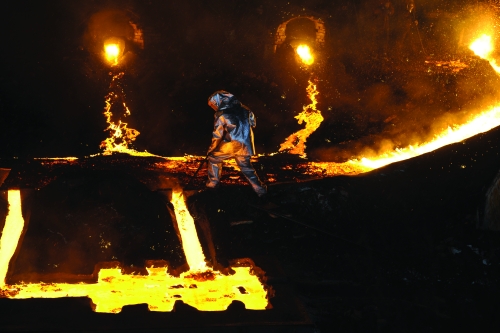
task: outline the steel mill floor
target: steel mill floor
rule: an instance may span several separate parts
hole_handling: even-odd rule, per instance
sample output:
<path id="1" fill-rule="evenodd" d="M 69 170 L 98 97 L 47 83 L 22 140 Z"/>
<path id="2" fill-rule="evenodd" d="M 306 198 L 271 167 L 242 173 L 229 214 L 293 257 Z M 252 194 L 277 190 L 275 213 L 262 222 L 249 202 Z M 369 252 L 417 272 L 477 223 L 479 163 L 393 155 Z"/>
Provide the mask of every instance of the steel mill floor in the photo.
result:
<path id="1" fill-rule="evenodd" d="M 115 328 L 124 331 L 132 328 L 133 318 L 143 318 L 150 330 L 168 327 L 163 317 L 182 327 L 184 318 L 198 316 L 200 325 L 223 325 L 225 330 L 234 326 L 247 331 L 267 322 L 267 331 L 298 331 L 312 329 L 309 317 L 318 331 L 373 332 L 418 332 L 466 328 L 485 331 L 498 324 L 496 311 L 500 305 L 500 236 L 497 231 L 479 230 L 484 209 L 484 196 L 499 170 L 499 128 L 419 157 L 356 176 L 342 176 L 311 180 L 278 182 L 269 185 L 269 202 L 261 202 L 246 184 L 232 184 L 230 178 L 216 191 L 189 191 L 188 206 L 198 225 L 209 222 L 215 254 L 209 256 L 208 240 L 200 236 L 208 260 L 224 266 L 231 259 L 249 257 L 269 273 L 269 284 L 276 290 L 276 297 L 271 299 L 274 309 L 261 312 L 245 311 L 236 303 L 225 313 L 205 313 L 184 309 L 168 314 L 150 313 L 142 306 L 125 307 L 121 315 L 93 314 L 86 299 L 31 300 L 27 301 L 0 299 L 1 306 L 11 318 L 23 319 L 23 324 L 46 313 L 41 327 L 49 331 L 60 329 L 63 322 L 51 309 L 58 308 L 89 331 Z M 52 220 L 43 223 L 32 214 L 29 228 L 38 228 L 39 235 L 26 233 L 25 239 L 37 240 L 40 247 L 55 247 L 60 253 L 71 246 L 62 240 L 78 239 L 78 233 L 68 228 L 61 232 L 61 213 L 74 223 L 81 221 L 85 203 L 95 205 L 101 219 L 88 231 L 99 235 L 107 218 L 114 222 L 124 239 L 115 239 L 113 251 L 125 265 L 140 265 L 143 259 L 159 259 L 167 253 L 149 248 L 150 243 L 158 242 L 154 235 L 155 227 L 147 223 L 148 215 L 136 216 L 132 208 L 148 209 L 154 214 L 165 214 L 149 196 L 155 188 L 172 186 L 178 176 L 150 167 L 152 160 L 120 156 L 44 165 L 40 160 L 0 160 L 1 167 L 13 169 L 3 187 L 24 186 L 40 187 L 34 194 L 44 193 L 43 203 L 53 202 Z M 49 257 L 39 258 L 38 267 L 46 274 L 64 271 L 72 273 L 90 273 L 95 262 L 85 263 L 83 254 L 79 264 L 62 263 L 57 268 L 52 264 L 61 258 L 51 251 Z M 16 274 L 28 277 L 31 268 L 18 262 L 23 256 L 22 250 L 17 257 Z M 3 319 L 2 328 L 21 331 L 24 325 Z M 277 169 L 284 163 L 279 157 L 265 162 Z M 306 314 L 302 315 L 299 305 L 291 306 L 295 294 L 304 306 Z M 97 241 L 86 245 L 89 251 L 101 248 Z M 71 194 L 70 188 L 79 188 L 78 201 Z M 110 253 L 105 251 L 95 258 L 105 261 Z"/>

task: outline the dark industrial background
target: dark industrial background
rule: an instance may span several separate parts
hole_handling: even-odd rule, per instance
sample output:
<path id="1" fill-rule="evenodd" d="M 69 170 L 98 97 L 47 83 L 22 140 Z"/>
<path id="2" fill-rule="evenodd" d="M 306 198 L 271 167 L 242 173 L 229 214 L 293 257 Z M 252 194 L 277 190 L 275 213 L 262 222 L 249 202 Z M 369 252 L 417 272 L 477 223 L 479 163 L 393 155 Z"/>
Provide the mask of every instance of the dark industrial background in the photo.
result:
<path id="1" fill-rule="evenodd" d="M 34 162 L 33 157 L 88 156 L 99 152 L 99 143 L 105 139 L 104 97 L 108 92 L 113 69 L 102 60 L 102 38 L 109 35 L 130 36 L 129 20 L 143 30 L 144 49 L 126 39 L 123 84 L 130 111 L 129 126 L 141 132 L 133 147 L 164 156 L 203 155 L 209 143 L 214 112 L 206 105 L 207 98 L 214 90 L 226 89 L 238 97 L 257 114 L 256 144 L 258 153 L 276 152 L 286 136 L 301 128 L 293 117 L 309 102 L 305 94 L 308 79 L 318 80 L 318 108 L 326 119 L 306 143 L 309 160 L 340 161 L 424 141 L 441 129 L 497 102 L 499 78 L 488 62 L 473 55 L 467 47 L 471 37 L 484 22 L 498 19 L 497 1 L 415 1 L 415 10 L 409 14 L 406 1 L 391 1 L 394 11 L 389 18 L 389 29 L 385 29 L 381 1 L 204 1 L 14 1 L 3 4 L 2 49 L 0 80 L 0 167 L 12 168 L 6 185 L 33 187 L 42 178 L 50 184 L 37 191 L 39 212 L 59 218 L 34 217 L 28 237 L 55 254 L 43 259 L 52 264 L 69 246 L 50 228 L 80 242 L 79 229 L 68 228 L 67 211 L 79 208 L 86 213 L 70 217 L 76 225 L 94 212 L 88 206 L 101 209 L 92 229 L 97 234 L 108 225 L 99 222 L 111 217 L 136 250 L 149 256 L 164 256 L 142 248 L 157 239 L 147 237 L 149 230 L 135 207 L 164 215 L 165 208 L 156 202 L 137 176 L 156 167 L 157 159 L 136 159 L 122 156 L 81 158 L 76 162 Z M 498 200 L 487 192 L 499 184 L 498 128 L 462 142 L 358 176 L 325 178 L 306 182 L 299 175 L 270 186 L 270 200 L 279 207 L 272 213 L 263 209 L 249 187 L 224 183 L 219 193 L 197 193 L 189 199 L 211 224 L 218 253 L 227 259 L 242 257 L 273 259 L 282 272 L 272 283 L 290 287 L 297 295 L 319 332 L 428 332 L 457 330 L 498 331 L 500 244 L 498 221 L 483 220 L 488 199 L 494 208 Z M 292 39 L 313 39 L 314 29 L 309 20 L 294 20 L 287 29 L 288 41 L 274 50 L 274 35 L 279 24 L 300 15 L 323 20 L 326 30 L 324 47 L 315 47 L 316 63 L 308 69 L 300 65 L 287 45 Z M 277 167 L 290 162 L 282 154 L 256 162 L 258 173 L 266 174 L 266 166 Z M 143 258 L 131 249 L 123 259 L 126 264 L 139 263 Z M 130 248 L 117 240 L 117 248 L 126 252 Z M 466 67 L 453 67 L 451 62 L 460 60 Z M 89 330 L 103 327 L 89 320 Z M 89 243 L 89 247 L 99 249 L 99 243 Z M 69 260 L 64 267 L 76 269 Z M 20 253 L 31 259 L 33 252 Z"/>

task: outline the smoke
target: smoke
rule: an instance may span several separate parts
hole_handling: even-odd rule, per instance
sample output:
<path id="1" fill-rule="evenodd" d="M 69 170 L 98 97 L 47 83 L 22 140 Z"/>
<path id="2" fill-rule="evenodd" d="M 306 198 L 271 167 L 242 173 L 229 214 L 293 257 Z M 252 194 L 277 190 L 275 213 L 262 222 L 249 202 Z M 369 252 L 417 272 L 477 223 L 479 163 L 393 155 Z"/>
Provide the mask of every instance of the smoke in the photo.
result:
<path id="1" fill-rule="evenodd" d="M 494 7 L 476 3 L 470 5 L 431 1 L 415 1 L 415 12 L 407 13 L 405 3 L 392 3 L 395 12 L 384 15 L 380 11 L 379 2 L 366 1 L 359 6 L 348 27 L 339 27 L 335 34 L 338 57 L 330 60 L 341 62 L 338 66 L 325 65 L 321 75 L 327 82 L 318 90 L 331 91 L 320 97 L 319 109 L 327 109 L 325 123 L 310 140 L 308 156 L 320 160 L 344 161 L 351 158 L 370 157 L 392 150 L 430 141 L 438 133 L 468 120 L 470 116 L 486 110 L 500 100 L 498 89 L 499 78 L 487 61 L 478 59 L 468 48 L 472 40 L 482 33 L 491 33 L 494 37 L 497 12 Z M 454 71 L 450 61 L 460 61 L 467 65 L 465 69 Z"/>

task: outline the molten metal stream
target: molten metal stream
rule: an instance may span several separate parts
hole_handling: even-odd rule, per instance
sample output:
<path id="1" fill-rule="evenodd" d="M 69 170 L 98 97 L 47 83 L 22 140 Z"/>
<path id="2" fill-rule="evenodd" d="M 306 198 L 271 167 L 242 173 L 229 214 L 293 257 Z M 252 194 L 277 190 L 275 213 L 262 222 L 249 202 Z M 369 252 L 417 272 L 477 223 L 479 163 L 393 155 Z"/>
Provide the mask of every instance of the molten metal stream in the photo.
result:
<path id="1" fill-rule="evenodd" d="M 185 204 L 185 199 L 182 190 L 177 189 L 172 192 L 172 203 L 174 207 L 176 218 L 181 236 L 183 249 L 186 257 L 186 259 L 191 271 L 197 271 L 206 269 L 205 257 L 200 243 L 197 234 L 194 221 Z"/>
<path id="2" fill-rule="evenodd" d="M 267 292 L 257 276 L 253 272 L 251 267 L 232 267 L 234 274 L 226 275 L 206 268 L 203 253 L 194 227 L 194 223 L 186 208 L 181 190 L 173 192 L 176 215 L 181 232 L 183 246 L 188 263 L 191 269 L 177 277 L 169 275 L 166 267 L 147 267 L 148 275 L 122 274 L 120 267 L 99 270 L 97 283 L 90 284 L 46 283 L 35 283 L 12 285 L 5 285 L 5 277 L 9 263 L 17 245 L 23 226 L 20 195 L 19 190 L 10 190 L 8 196 L 10 208 L 6 223 L 0 242 L 1 248 L 0 252 L 2 285 L 0 292 L 4 297 L 23 299 L 31 298 L 89 297 L 92 301 L 96 312 L 119 313 L 124 305 L 141 304 L 147 303 L 150 311 L 173 311 L 175 301 L 179 300 L 202 311 L 225 311 L 234 300 L 242 301 L 247 309 L 262 310 L 269 307 Z"/>
<path id="3" fill-rule="evenodd" d="M 10 261 L 17 247 L 20 236 L 24 227 L 24 219 L 22 215 L 20 190 L 16 189 L 17 190 L 9 190 L 8 193 L 9 210 L 6 218 L 5 223 L 0 240 L 0 286 L 5 286 L 5 280 Z"/>
<path id="4" fill-rule="evenodd" d="M 311 101 L 311 103 L 303 107 L 303 111 L 295 117 L 300 125 L 304 121 L 306 127 L 290 135 L 280 146 L 279 151 L 287 151 L 288 153 L 300 155 L 302 157 L 306 157 L 305 148 L 305 143 L 307 139 L 320 125 L 324 119 L 320 111 L 316 109 L 317 101 L 316 96 L 318 95 L 317 86 L 309 79 L 309 84 L 306 90 Z"/>

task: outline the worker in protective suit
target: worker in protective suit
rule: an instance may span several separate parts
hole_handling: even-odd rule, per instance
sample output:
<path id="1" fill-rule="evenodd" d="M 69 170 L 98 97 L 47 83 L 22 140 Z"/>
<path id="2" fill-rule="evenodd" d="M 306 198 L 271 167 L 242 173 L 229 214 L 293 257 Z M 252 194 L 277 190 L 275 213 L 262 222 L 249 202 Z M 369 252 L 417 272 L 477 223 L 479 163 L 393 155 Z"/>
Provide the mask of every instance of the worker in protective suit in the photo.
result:
<path id="1" fill-rule="evenodd" d="M 222 167 L 222 161 L 230 158 L 234 158 L 241 171 L 259 197 L 265 196 L 267 192 L 267 188 L 258 177 L 250 161 L 251 156 L 255 154 L 252 128 L 256 127 L 256 122 L 255 117 L 252 111 L 238 101 L 231 93 L 221 90 L 212 94 L 208 100 L 208 105 L 215 111 L 214 118 L 214 128 L 212 136 L 212 141 L 207 153 L 208 159 L 208 180 L 206 184 L 207 188 L 216 188 L 220 182 Z"/>

